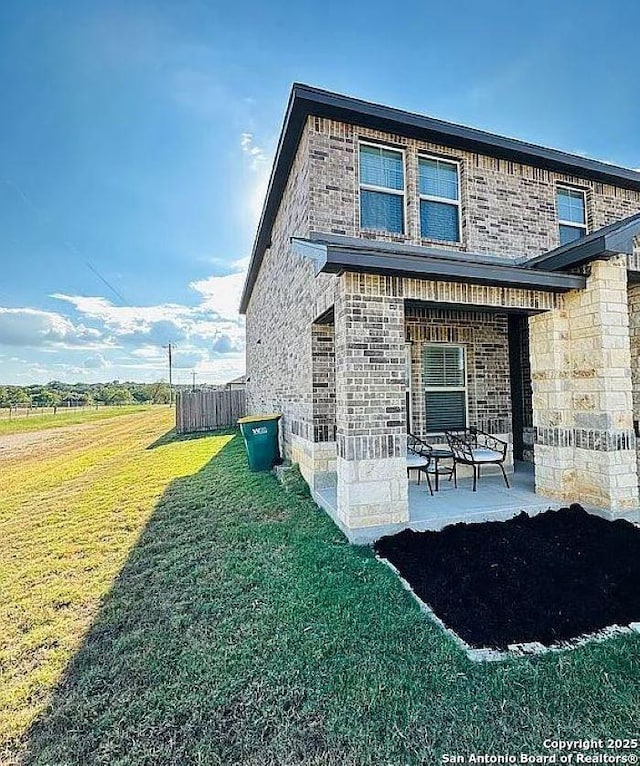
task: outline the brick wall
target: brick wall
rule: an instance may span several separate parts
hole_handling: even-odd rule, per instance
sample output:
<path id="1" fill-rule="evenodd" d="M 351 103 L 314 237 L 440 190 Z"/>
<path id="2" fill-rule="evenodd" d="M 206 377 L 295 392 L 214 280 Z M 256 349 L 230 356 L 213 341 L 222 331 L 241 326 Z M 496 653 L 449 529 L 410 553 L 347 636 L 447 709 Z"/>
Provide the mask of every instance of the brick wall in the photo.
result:
<path id="1" fill-rule="evenodd" d="M 308 119 L 272 231 L 271 247 L 266 251 L 247 311 L 247 338 L 248 404 L 249 412 L 283 410 L 286 441 L 293 432 L 307 437 L 314 432 L 311 323 L 335 301 L 336 277 L 325 275 L 314 277 L 311 262 L 291 253 L 290 236 L 306 236 L 313 230 L 428 244 L 419 236 L 419 203 L 415 188 L 418 151 L 457 158 L 461 163 L 463 249 L 512 256 L 535 255 L 557 245 L 557 223 L 555 217 L 555 184 L 559 181 L 577 184 L 587 189 L 590 225 L 600 226 L 640 210 L 640 194 L 505 161 L 318 118 Z M 400 237 L 358 231 L 359 213 L 357 143 L 359 137 L 382 141 L 406 149 L 407 213 L 407 235 Z M 420 280 L 401 280 L 405 297 L 420 300 L 512 307 L 532 303 L 533 291 L 503 290 L 475 285 L 456 285 Z M 550 308 L 556 298 L 550 293 L 537 292 L 538 308 Z M 362 290 L 374 284 L 371 278 L 360 275 Z"/>
<path id="2" fill-rule="evenodd" d="M 333 304 L 334 277 L 326 275 L 315 277 L 312 263 L 291 253 L 290 236 L 306 236 L 309 231 L 310 189 L 309 178 L 309 145 L 306 133 L 302 139 L 272 231 L 271 246 L 266 252 L 250 300 L 246 316 L 247 405 L 250 414 L 279 411 L 283 413 L 282 426 L 283 449 L 286 456 L 299 463 L 307 478 L 312 479 L 314 460 L 313 438 L 315 421 L 314 407 L 312 322 L 325 308 Z M 330 446 L 322 454 L 323 467 L 331 456 Z"/>
<path id="3" fill-rule="evenodd" d="M 336 433 L 336 399 L 335 376 L 335 335 L 333 322 L 329 323 L 313 324 L 311 329 L 312 335 L 312 369 L 313 423 L 314 427 L 313 442 L 326 442 L 335 441 Z"/>
<path id="4" fill-rule="evenodd" d="M 460 161 L 462 242 L 458 247 L 469 252 L 502 255 L 509 257 L 538 255 L 557 246 L 559 239 L 556 211 L 556 185 L 562 183 L 582 188 L 587 192 L 587 212 L 590 229 L 595 229 L 640 211 L 640 193 L 517 163 L 346 124 L 322 118 L 309 118 L 308 135 L 310 151 L 310 199 L 309 222 L 310 230 L 417 244 L 441 245 L 451 249 L 457 246 L 424 240 L 420 235 L 417 177 L 418 153 L 425 153 Z M 406 224 L 404 236 L 360 231 L 359 226 L 358 139 L 380 142 L 405 150 Z"/>
<path id="5" fill-rule="evenodd" d="M 374 295 L 351 289 L 352 283 L 344 278 L 340 281 L 335 310 L 337 464 L 338 519 L 347 527 L 353 528 L 408 521 L 407 479 L 406 472 L 405 344 L 404 299 L 389 295 Z"/>
<path id="6" fill-rule="evenodd" d="M 465 349 L 467 381 L 468 423 L 490 433 L 508 435 L 511 431 L 511 401 L 507 315 L 475 311 L 444 310 L 411 306 L 406 310 L 407 333 L 411 342 L 412 370 L 412 403 L 414 432 L 427 437 L 423 374 L 424 345 L 430 343 L 449 343 L 462 345 Z"/>
<path id="7" fill-rule="evenodd" d="M 380 433 L 355 434 L 368 418 L 369 425 L 376 419 L 376 412 L 348 412 L 345 427 L 357 441 L 338 445 L 342 456 L 336 459 L 336 445 L 331 439 L 333 407 L 338 425 L 346 410 L 357 405 L 340 400 L 337 385 L 334 403 L 330 378 L 329 352 L 329 332 L 312 328 L 316 319 L 336 304 L 336 295 L 350 295 L 353 311 L 370 312 L 378 305 L 398 305 L 406 300 L 500 309 L 517 308 L 554 311 L 563 302 L 557 295 L 538 291 L 347 273 L 340 276 L 314 275 L 312 262 L 291 253 L 290 236 L 308 236 L 312 230 L 430 245 L 420 237 L 416 171 L 419 150 L 461 161 L 462 249 L 508 257 L 539 254 L 559 244 L 554 200 L 557 181 L 587 188 L 590 226 L 598 227 L 640 210 L 640 194 L 523 165 L 310 117 L 302 137 L 247 311 L 247 391 L 249 412 L 283 411 L 284 454 L 300 463 L 303 473 L 313 484 L 315 471 L 330 472 L 345 455 L 388 450 Z M 359 136 L 399 146 L 406 150 L 407 233 L 400 237 L 358 231 L 359 209 L 357 142 Z M 498 380 L 505 368 L 504 342 L 493 344 L 485 337 L 478 360 L 492 358 L 491 366 L 473 368 L 480 386 L 474 418 L 508 419 L 507 396 Z M 369 390 L 370 399 L 385 398 L 384 382 Z M 371 352 L 383 360 L 391 350 L 382 344 Z M 403 403 L 386 404 L 401 410 L 388 414 L 400 420 Z M 491 332 L 502 337 L 503 327 L 492 322 Z M 397 466 L 389 469 L 391 482 L 398 480 Z M 394 437 L 391 454 L 398 448 Z M 432 323 L 428 332 L 437 332 Z"/>

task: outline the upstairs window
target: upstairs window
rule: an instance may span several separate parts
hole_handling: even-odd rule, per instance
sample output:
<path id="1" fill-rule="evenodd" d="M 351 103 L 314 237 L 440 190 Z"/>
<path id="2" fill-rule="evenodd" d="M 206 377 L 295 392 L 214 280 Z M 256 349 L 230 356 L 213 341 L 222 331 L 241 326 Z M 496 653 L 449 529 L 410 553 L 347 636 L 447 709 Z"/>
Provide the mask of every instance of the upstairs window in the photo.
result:
<path id="1" fill-rule="evenodd" d="M 367 144 L 360 144 L 360 225 L 362 229 L 376 230 L 399 234 L 404 234 L 404 160 L 402 152 Z"/>
<path id="2" fill-rule="evenodd" d="M 424 376 L 426 427 L 427 433 L 440 433 L 446 430 L 457 430 L 465 428 L 467 423 L 467 400 L 465 358 L 464 347 L 456 345 L 433 344 L 424 346 Z"/>
<path id="3" fill-rule="evenodd" d="M 421 236 L 426 239 L 450 242 L 460 242 L 460 208 L 459 163 L 435 158 L 419 157 L 419 185 Z"/>
<path id="4" fill-rule="evenodd" d="M 563 245 L 585 236 L 587 232 L 585 191 L 564 187 L 557 187 L 557 210 L 559 226 L 560 244 Z"/>

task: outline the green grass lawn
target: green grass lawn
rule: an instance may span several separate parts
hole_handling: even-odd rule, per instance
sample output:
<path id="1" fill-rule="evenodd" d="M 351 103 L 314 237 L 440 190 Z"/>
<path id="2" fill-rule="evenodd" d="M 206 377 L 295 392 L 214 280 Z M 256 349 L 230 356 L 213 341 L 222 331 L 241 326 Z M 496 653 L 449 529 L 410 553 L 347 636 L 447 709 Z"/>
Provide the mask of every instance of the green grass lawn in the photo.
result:
<path id="1" fill-rule="evenodd" d="M 125 405 L 123 406 L 108 406 L 82 411 L 76 411 L 69 409 L 59 408 L 56 414 L 51 413 L 39 414 L 35 409 L 28 415 L 22 414 L 9 416 L 4 413 L 0 413 L 0 435 L 14 433 L 29 432 L 98 421 L 109 418 L 146 411 L 152 407 L 148 405 Z"/>
<path id="2" fill-rule="evenodd" d="M 626 636 L 566 652 L 493 664 L 473 664 L 419 609 L 388 568 L 376 561 L 369 549 L 351 547 L 308 497 L 283 490 L 272 475 L 248 473 L 242 440 L 231 433 L 184 440 L 158 439 L 169 428 L 169 412 L 151 411 L 125 420 L 102 421 L 92 439 L 66 456 L 23 467 L 25 480 L 0 491 L 0 673 L 0 728 L 6 763 L 21 756 L 26 764 L 239 764 L 438 764 L 443 753 L 543 752 L 543 739 L 638 735 L 640 716 L 640 637 Z"/>

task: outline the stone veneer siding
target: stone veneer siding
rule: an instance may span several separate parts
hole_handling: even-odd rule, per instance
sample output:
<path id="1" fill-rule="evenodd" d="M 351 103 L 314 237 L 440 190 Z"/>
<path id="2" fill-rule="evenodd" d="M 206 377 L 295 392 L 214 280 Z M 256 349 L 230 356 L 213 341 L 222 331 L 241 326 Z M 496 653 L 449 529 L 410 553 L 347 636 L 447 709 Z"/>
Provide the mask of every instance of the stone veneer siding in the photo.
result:
<path id="1" fill-rule="evenodd" d="M 613 510 L 623 510 L 638 507 L 638 485 L 632 405 L 631 358 L 629 334 L 626 257 L 620 256 L 606 261 L 595 261 L 590 266 L 586 289 L 566 294 L 560 308 L 530 318 L 530 352 L 532 376 L 534 425 L 536 430 L 535 460 L 536 466 L 536 491 L 563 501 L 575 501 Z"/>
<path id="2" fill-rule="evenodd" d="M 637 429 L 640 421 L 640 284 L 630 284 L 628 288 L 629 325 L 631 366 L 632 392 L 634 427 Z M 638 474 L 640 480 L 640 440 L 637 440 L 638 444 L 637 456 Z"/>

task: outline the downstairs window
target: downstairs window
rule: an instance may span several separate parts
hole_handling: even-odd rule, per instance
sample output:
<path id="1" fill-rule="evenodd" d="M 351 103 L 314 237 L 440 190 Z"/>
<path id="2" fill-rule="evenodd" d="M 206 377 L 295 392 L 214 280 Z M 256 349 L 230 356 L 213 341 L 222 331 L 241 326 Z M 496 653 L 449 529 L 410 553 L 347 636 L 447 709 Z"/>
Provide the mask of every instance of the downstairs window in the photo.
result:
<path id="1" fill-rule="evenodd" d="M 467 395 L 464 346 L 439 344 L 428 344 L 424 350 L 424 379 L 426 422 L 426 432 L 431 433 L 440 433 L 446 430 L 457 430 L 467 427 Z"/>

